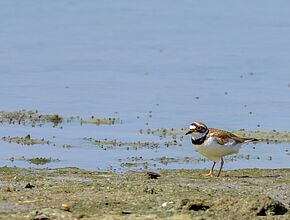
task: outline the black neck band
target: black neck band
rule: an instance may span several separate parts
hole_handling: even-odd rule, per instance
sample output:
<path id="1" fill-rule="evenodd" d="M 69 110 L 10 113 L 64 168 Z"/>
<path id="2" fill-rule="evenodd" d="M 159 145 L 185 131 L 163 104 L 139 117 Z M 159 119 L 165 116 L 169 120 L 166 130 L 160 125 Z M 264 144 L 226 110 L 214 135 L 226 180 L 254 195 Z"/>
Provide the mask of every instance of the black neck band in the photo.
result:
<path id="1" fill-rule="evenodd" d="M 196 145 L 200 145 L 203 144 L 206 138 L 206 135 L 207 135 L 209 131 L 207 130 L 206 134 L 204 136 L 200 138 L 196 139 L 193 139 L 193 137 L 191 138 L 192 144 Z"/>

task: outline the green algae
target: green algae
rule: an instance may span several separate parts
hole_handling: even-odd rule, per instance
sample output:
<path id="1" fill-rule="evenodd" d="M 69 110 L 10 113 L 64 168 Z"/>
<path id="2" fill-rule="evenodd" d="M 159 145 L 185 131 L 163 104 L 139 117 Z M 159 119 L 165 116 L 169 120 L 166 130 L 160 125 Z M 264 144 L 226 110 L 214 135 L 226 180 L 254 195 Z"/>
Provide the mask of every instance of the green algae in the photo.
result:
<path id="1" fill-rule="evenodd" d="M 80 119 L 81 126 L 83 124 L 94 124 L 98 126 L 101 125 L 113 125 L 117 123 L 122 123 L 122 121 L 120 119 L 116 118 L 102 118 L 104 119 L 94 117 L 93 115 L 90 119 Z"/>
<path id="2" fill-rule="evenodd" d="M 151 149 L 158 148 L 159 146 L 159 144 L 154 142 L 139 142 L 141 141 L 133 142 L 124 142 L 115 140 L 110 140 L 106 139 L 102 140 L 95 140 L 92 138 L 84 138 L 82 139 L 88 141 L 91 143 L 101 148 L 102 149 L 106 150 L 110 149 L 114 149 L 118 147 L 126 147 L 127 150 L 131 149 L 135 150 L 143 148 L 147 148 Z"/>
<path id="3" fill-rule="evenodd" d="M 62 122 L 62 118 L 57 114 L 52 114 L 54 115 L 46 115 L 48 121 L 52 121 L 50 122 L 54 123 L 55 126 Z"/>
<path id="4" fill-rule="evenodd" d="M 37 158 L 26 159 L 26 161 L 28 161 L 30 163 L 37 165 L 42 165 L 53 162 L 58 162 L 61 160 L 49 158 L 39 157 L 35 157 Z"/>
<path id="5" fill-rule="evenodd" d="M 290 169 L 254 169 L 226 170 L 220 178 L 211 178 L 200 175 L 206 170 L 160 170 L 158 179 L 150 179 L 146 173 L 130 171 L 126 173 L 96 172 L 83 170 L 75 168 L 47 169 L 32 169 L 1 167 L 0 172 L 0 196 L 0 219 L 36 219 L 42 217 L 53 219 L 76 219 L 84 217 L 91 219 L 157 219 L 161 218 L 172 219 L 189 219 L 193 218 L 204 219 L 259 219 L 264 216 L 276 219 L 289 219 L 289 195 L 287 196 L 290 180 Z M 62 204 L 70 205 L 70 212 L 61 210 Z M 24 188 L 29 183 L 36 187 L 30 188 Z"/>
<path id="6" fill-rule="evenodd" d="M 13 137 L 7 136 L 7 137 L 5 136 L 1 138 L 3 139 L 1 140 L 6 141 L 10 143 L 15 143 L 24 145 L 28 145 L 43 144 L 49 144 L 49 141 L 48 140 L 40 139 L 31 139 L 30 134 L 29 134 L 25 137 Z"/>
<path id="7" fill-rule="evenodd" d="M 34 127 L 37 126 L 35 125 L 41 126 L 48 122 L 54 123 L 53 124 L 55 128 L 59 123 L 63 123 L 64 119 L 57 114 L 39 114 L 37 110 L 33 111 L 34 110 L 20 110 L 12 112 L 8 111 L 0 111 L 0 123 L 16 124 L 23 125 L 30 125 Z M 121 122 L 123 121 L 118 118 L 99 118 L 92 116 L 92 117 L 88 119 L 84 119 L 79 116 L 72 116 L 65 120 L 68 124 L 74 121 L 79 121 L 81 125 L 84 124 L 106 125 L 113 125 L 117 123 L 123 123 Z"/>
<path id="8" fill-rule="evenodd" d="M 47 122 L 51 122 L 56 126 L 60 123 L 62 122 L 62 118 L 59 115 L 55 114 L 38 114 L 38 110 L 34 111 L 30 110 L 29 111 L 25 110 L 20 110 L 18 111 L 11 112 L 7 111 L 0 111 L 0 123 L 16 124 L 23 125 L 27 125 L 27 124 L 35 126 L 36 125 L 42 125 L 46 123 Z"/>
<path id="9" fill-rule="evenodd" d="M 153 158 L 149 159 L 145 159 L 142 157 L 128 157 L 124 159 L 119 159 L 119 162 L 121 162 L 121 167 L 143 167 L 144 169 L 148 169 L 148 167 L 155 167 L 157 166 L 156 162 L 157 163 L 167 166 L 166 165 L 175 163 L 180 164 L 193 164 L 204 163 L 210 161 L 210 160 L 204 157 L 203 158 L 185 157 L 169 157 L 163 156 L 161 157 Z M 237 155 L 232 155 L 225 158 L 224 159 L 225 162 L 232 161 L 230 162 L 236 161 L 239 159 L 244 159 L 249 160 L 249 159 L 253 160 L 255 159 L 257 160 L 261 158 L 254 158 L 249 155 L 239 154 Z"/>
<path id="10" fill-rule="evenodd" d="M 167 136 L 171 136 L 175 139 L 177 135 L 183 135 L 187 132 L 186 128 L 178 129 L 173 128 L 169 129 L 164 128 L 160 128 L 160 129 L 153 130 L 147 129 L 147 134 L 150 134 L 157 135 L 161 138 L 165 138 Z"/>
<path id="11" fill-rule="evenodd" d="M 8 159 L 12 162 L 17 161 L 26 161 L 32 164 L 39 165 L 43 165 L 49 163 L 55 162 L 59 162 L 61 160 L 57 159 L 41 157 L 30 158 L 26 158 L 23 156 L 19 158 L 16 158 L 12 157 Z"/>
<path id="12" fill-rule="evenodd" d="M 100 140 L 95 140 L 92 138 L 86 138 L 88 137 L 82 139 L 88 141 L 91 143 L 105 150 L 112 149 L 114 149 L 118 147 L 126 147 L 127 150 L 133 149 L 134 150 L 145 148 L 151 149 L 155 149 L 160 147 L 160 143 L 154 142 L 143 142 L 139 141 L 133 142 L 129 142 L 117 141 L 116 139 L 110 140 L 106 139 Z M 175 140 L 171 141 L 166 141 L 163 143 L 162 144 L 167 147 L 172 146 L 179 145 L 177 146 L 181 146 L 183 145 Z"/>

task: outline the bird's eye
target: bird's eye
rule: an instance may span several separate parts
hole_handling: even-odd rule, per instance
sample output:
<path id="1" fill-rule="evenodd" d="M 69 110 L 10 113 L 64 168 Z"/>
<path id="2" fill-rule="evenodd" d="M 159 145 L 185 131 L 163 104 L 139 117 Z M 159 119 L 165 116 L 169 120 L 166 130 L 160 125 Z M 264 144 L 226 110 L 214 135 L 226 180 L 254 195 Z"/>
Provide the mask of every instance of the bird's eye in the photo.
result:
<path id="1" fill-rule="evenodd" d="M 198 131 L 202 129 L 199 125 L 196 129 L 197 131 L 198 129 Z"/>

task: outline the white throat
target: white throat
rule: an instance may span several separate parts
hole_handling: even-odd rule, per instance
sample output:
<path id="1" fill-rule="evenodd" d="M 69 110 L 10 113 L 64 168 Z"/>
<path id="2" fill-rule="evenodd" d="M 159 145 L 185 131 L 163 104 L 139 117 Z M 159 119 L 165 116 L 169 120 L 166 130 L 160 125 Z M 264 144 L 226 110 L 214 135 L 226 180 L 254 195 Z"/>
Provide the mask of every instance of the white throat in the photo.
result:
<path id="1" fill-rule="evenodd" d="M 206 132 L 202 133 L 197 132 L 195 133 L 196 132 L 191 133 L 192 137 L 190 137 L 194 140 L 197 140 L 202 138 L 206 136 L 207 135 L 209 131 L 207 130 Z"/>

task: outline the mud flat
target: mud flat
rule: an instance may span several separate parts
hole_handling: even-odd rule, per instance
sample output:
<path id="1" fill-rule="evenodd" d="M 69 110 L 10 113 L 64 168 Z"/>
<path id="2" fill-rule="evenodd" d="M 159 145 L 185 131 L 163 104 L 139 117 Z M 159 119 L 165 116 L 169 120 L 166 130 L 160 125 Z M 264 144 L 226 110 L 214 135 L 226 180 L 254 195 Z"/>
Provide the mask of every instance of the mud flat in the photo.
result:
<path id="1" fill-rule="evenodd" d="M 282 219 L 289 219 L 290 189 L 290 169 L 245 169 L 224 171 L 221 178 L 214 177 L 210 178 L 201 176 L 207 170 L 163 170 L 159 172 L 160 176 L 149 175 L 145 172 L 134 172 L 130 171 L 126 173 L 96 172 L 88 171 L 75 168 L 49 169 L 33 169 L 0 167 L 0 219 L 79 219 L 83 218 L 92 219 L 157 219 L 161 218 L 172 219 Z"/>

